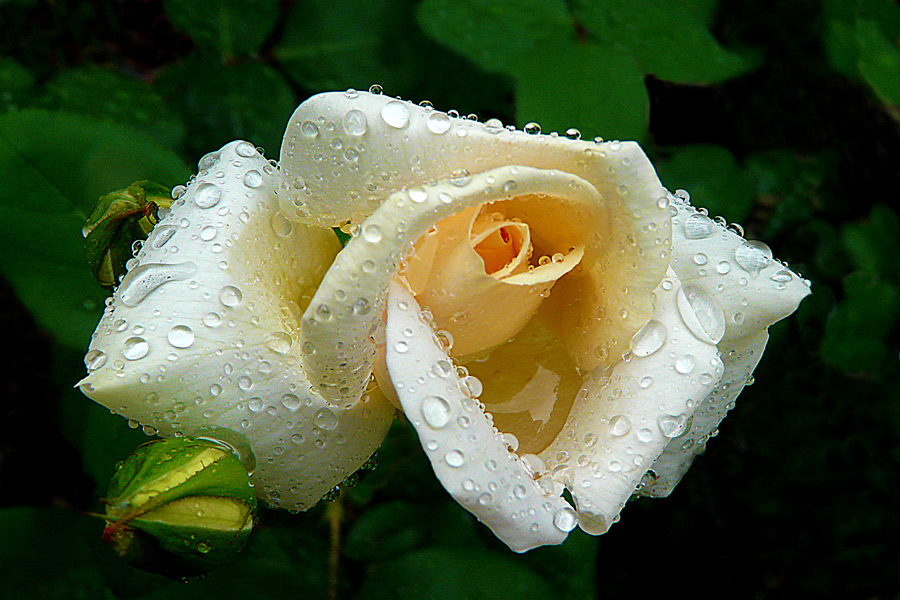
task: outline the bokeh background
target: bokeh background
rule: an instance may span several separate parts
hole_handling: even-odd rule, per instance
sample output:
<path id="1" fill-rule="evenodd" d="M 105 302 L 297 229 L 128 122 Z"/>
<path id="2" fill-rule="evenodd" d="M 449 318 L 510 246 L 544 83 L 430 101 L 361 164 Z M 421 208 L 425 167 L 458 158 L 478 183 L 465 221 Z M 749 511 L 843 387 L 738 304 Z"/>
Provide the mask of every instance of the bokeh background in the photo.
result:
<path id="1" fill-rule="evenodd" d="M 0 329 L 6 347 L 0 409 L 0 598 L 219 598 L 416 598 L 628 598 L 674 594 L 700 598 L 791 598 L 890 599 L 900 598 L 900 217 L 900 7 L 892 0 L 402 0 L 1 0 L 0 7 Z M 595 539 L 575 531 L 564 545 L 514 556 L 441 490 L 408 426 L 399 419 L 378 454 L 379 466 L 341 494 L 340 578 L 329 591 L 330 536 L 324 503 L 302 515 L 263 509 L 253 540 L 237 563 L 186 585 L 128 567 L 100 542 L 102 522 L 83 513 L 97 510 L 115 464 L 148 438 L 71 387 L 84 374 L 82 356 L 106 298 L 85 266 L 80 227 L 97 197 L 146 177 L 170 186 L 186 182 L 200 156 L 236 138 L 249 139 L 276 158 L 285 124 L 294 107 L 314 92 L 368 87 L 375 82 L 391 95 L 519 125 L 536 120 L 546 133 L 577 126 L 584 136 L 640 140 L 667 187 L 689 189 L 694 203 L 745 227 L 748 237 L 763 240 L 814 285 L 796 315 L 777 325 L 757 373 L 704 455 L 669 499 L 632 501 L 609 534 Z"/>

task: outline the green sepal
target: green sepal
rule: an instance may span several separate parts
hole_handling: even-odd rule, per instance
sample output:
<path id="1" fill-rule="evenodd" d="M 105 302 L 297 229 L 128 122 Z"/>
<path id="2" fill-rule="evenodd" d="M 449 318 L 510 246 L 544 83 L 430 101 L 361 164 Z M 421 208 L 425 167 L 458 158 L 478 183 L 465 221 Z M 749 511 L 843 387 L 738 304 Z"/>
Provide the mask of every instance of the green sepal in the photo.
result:
<path id="1" fill-rule="evenodd" d="M 125 264 L 133 256 L 133 242 L 145 239 L 159 219 L 157 210 L 169 207 L 172 202 L 170 190 L 162 185 L 148 181 L 139 181 L 125 189 L 116 191 L 101 197 L 93 209 L 82 230 L 84 236 L 88 263 L 93 273 L 102 287 L 109 289 L 113 288 L 125 272 Z"/>
<path id="2" fill-rule="evenodd" d="M 107 500 L 105 540 L 133 566 L 179 579 L 204 574 L 235 555 L 245 546 L 253 526 L 256 507 L 256 497 L 246 469 L 230 448 L 212 441 L 175 438 L 148 443 L 137 449 L 117 470 L 111 481 Z"/>

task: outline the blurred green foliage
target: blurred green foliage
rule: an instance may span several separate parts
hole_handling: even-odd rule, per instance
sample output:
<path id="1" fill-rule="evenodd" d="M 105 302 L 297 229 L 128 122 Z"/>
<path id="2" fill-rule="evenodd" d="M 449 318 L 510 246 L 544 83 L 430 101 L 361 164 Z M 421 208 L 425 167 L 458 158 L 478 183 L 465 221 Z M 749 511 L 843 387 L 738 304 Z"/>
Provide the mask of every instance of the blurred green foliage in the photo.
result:
<path id="1" fill-rule="evenodd" d="M 4 389 L 0 439 L 0 598 L 242 598 L 325 597 L 328 589 L 329 527 L 322 505 L 301 516 L 266 510 L 245 554 L 232 568 L 185 586 L 132 570 L 98 541 L 103 523 L 79 512 L 101 510 L 100 497 L 115 465 L 146 437 L 71 389 L 84 373 L 81 357 L 105 300 L 85 264 L 81 224 L 100 195 L 147 178 L 171 187 L 187 180 L 198 157 L 235 138 L 249 139 L 276 157 L 283 129 L 294 107 L 314 92 L 382 84 L 388 94 L 519 125 L 538 120 L 546 133 L 578 127 L 585 137 L 639 139 L 653 158 L 665 186 L 688 189 L 697 205 L 745 226 L 749 237 L 764 239 L 814 284 L 797 315 L 775 327 L 754 386 L 747 389 L 717 438 L 669 500 L 634 502 L 611 532 L 598 540 L 575 532 L 563 546 L 514 556 L 442 492 L 407 425 L 398 421 L 380 451 L 380 465 L 343 495 L 340 598 L 440 598 L 621 597 L 681 588 L 700 598 L 899 598 L 900 530 L 900 227 L 897 192 L 900 188 L 900 8 L 893 0 L 690 0 L 685 2 L 589 0 L 392 0 L 366 3 L 347 0 L 149 0 L 145 2 L 35 0 L 0 3 L 0 266 L 4 329 L 16 346 Z"/>

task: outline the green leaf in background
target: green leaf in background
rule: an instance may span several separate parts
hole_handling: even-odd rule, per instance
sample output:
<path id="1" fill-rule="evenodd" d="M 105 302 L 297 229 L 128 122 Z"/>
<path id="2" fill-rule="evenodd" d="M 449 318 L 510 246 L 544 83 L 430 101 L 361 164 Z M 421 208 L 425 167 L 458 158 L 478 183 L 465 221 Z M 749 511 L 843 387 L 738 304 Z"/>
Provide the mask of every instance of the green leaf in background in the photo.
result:
<path id="1" fill-rule="evenodd" d="M 647 0 L 638 3 L 613 0 L 577 0 L 573 3 L 575 16 L 599 42 L 635 58 L 644 73 L 669 81 L 700 84 L 721 81 L 746 72 L 750 66 L 740 57 L 722 48 L 709 31 L 708 22 L 715 2 L 672 2 L 668 0 Z"/>
<path id="2" fill-rule="evenodd" d="M 188 59 L 166 70 L 161 76 L 156 86 L 160 93 L 170 100 L 170 104 L 180 116 L 188 131 L 187 150 L 190 155 L 199 157 L 236 139 L 244 139 L 267 150 L 270 156 L 277 157 L 286 125 L 297 104 L 295 97 L 282 76 L 272 68 L 260 62 L 250 61 L 224 65 L 217 61 Z"/>
<path id="3" fill-rule="evenodd" d="M 882 370 L 886 359 L 896 361 L 896 355 L 889 356 L 884 332 L 891 330 L 900 319 L 900 289 L 870 273 L 858 271 L 847 276 L 844 282 L 845 297 L 837 306 L 826 323 L 825 334 L 821 347 L 822 357 L 844 373 L 874 374 Z"/>
<path id="4" fill-rule="evenodd" d="M 853 5 L 836 0 L 827 0 L 825 4 L 826 23 L 825 46 L 829 60 L 834 68 L 851 78 L 859 78 L 866 82 L 881 101 L 892 106 L 900 106 L 900 6 L 888 0 L 860 0 Z"/>
<path id="5" fill-rule="evenodd" d="M 409 553 L 398 559 L 382 563 L 364 583 L 356 599 L 361 600 L 420 600 L 426 598 L 440 598 L 444 600 L 466 600 L 478 598 L 497 600 L 542 600 L 558 597 L 557 590 L 510 553 L 498 554 L 473 549 L 467 552 L 436 548 Z"/>
<path id="6" fill-rule="evenodd" d="M 738 165 L 733 155 L 724 147 L 712 145 L 693 145 L 676 148 L 667 159 L 657 162 L 657 168 L 663 184 L 671 190 L 684 189 L 690 192 L 693 202 L 697 205 L 708 209 L 711 216 L 722 216 L 730 222 L 741 222 L 746 218 L 756 197 L 756 184 L 752 176 Z"/>
<path id="7" fill-rule="evenodd" d="M 849 223 L 842 228 L 843 243 L 849 252 L 857 269 L 871 272 L 892 283 L 900 284 L 900 263 L 897 259 L 897 246 L 900 239 L 900 217 L 886 205 L 879 204 L 873 207 L 868 220 L 862 223 Z"/>
<path id="8" fill-rule="evenodd" d="M 0 58 L 0 114 L 16 110 L 30 98 L 34 81 L 33 75 L 18 62 L 10 58 Z"/>
<path id="9" fill-rule="evenodd" d="M 577 125 L 589 136 L 643 140 L 647 137 L 648 101 L 642 78 L 648 74 L 676 81 L 694 83 L 719 81 L 746 71 L 750 67 L 741 58 L 721 48 L 709 32 L 706 21 L 711 13 L 711 3 L 699 1 L 685 5 L 658 1 L 630 5 L 614 1 L 575 2 L 571 10 L 561 1 L 515 0 L 492 2 L 484 0 L 427 0 L 420 5 L 419 20 L 426 33 L 486 68 L 511 75 L 516 81 L 517 117 L 519 124 L 539 119 L 545 131 L 562 131 Z"/>
<path id="10" fill-rule="evenodd" d="M 41 326 L 48 330 L 62 343 L 75 348 L 84 348 L 98 320 L 106 294 L 100 290 L 87 267 L 81 229 L 95 202 L 102 195 L 140 179 L 151 179 L 173 185 L 187 180 L 189 171 L 173 153 L 162 148 L 151 138 L 123 127 L 82 116 L 33 110 L 24 110 L 0 116 L 0 179 L 6 183 L 0 190 L 0 216 L 5 232 L 0 241 L 0 269 Z"/>
<path id="11" fill-rule="evenodd" d="M 279 15 L 279 0 L 204 0 L 200 2 L 189 0 L 164 0 L 163 7 L 175 26 L 189 34 L 199 47 L 215 50 L 225 58 L 252 54 L 258 50 L 273 28 Z"/>
<path id="12" fill-rule="evenodd" d="M 98 66 L 87 66 L 62 72 L 46 84 L 44 101 L 47 108 L 80 114 L 131 127 L 152 136 L 164 147 L 175 147 L 183 143 L 184 127 L 150 85 L 122 72 L 105 69 Z"/>

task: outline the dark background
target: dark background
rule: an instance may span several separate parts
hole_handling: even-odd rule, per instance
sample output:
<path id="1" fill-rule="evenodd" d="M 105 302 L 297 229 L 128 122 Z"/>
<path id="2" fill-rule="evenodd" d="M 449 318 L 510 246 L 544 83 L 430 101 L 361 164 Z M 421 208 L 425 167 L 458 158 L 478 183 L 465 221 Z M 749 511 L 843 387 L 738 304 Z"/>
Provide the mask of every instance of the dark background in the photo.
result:
<path id="1" fill-rule="evenodd" d="M 620 598 L 682 593 L 691 597 L 891 599 L 900 598 L 900 389 L 898 325 L 900 321 L 900 7 L 890 0 L 578 1 L 506 1 L 176 0 L 5 1 L 0 2 L 0 329 L 7 343 L 0 418 L 0 598 L 325 598 L 328 592 L 329 531 L 323 503 L 302 516 L 264 509 L 249 548 L 235 564 L 187 586 L 121 564 L 100 541 L 101 521 L 82 513 L 98 510 L 113 466 L 147 438 L 71 389 L 85 371 L 80 360 L 105 298 L 82 261 L 80 225 L 97 196 L 147 176 L 169 186 L 185 182 L 199 157 L 235 138 L 250 139 L 276 157 L 283 129 L 294 107 L 315 92 L 381 84 L 388 94 L 519 125 L 539 120 L 545 132 L 578 126 L 585 136 L 641 140 L 668 188 L 688 188 L 695 204 L 744 225 L 749 238 L 762 239 L 814 285 L 796 315 L 777 325 L 755 377 L 703 456 L 669 499 L 633 501 L 609 533 L 596 539 L 574 531 L 565 545 L 515 556 L 455 504 L 436 482 L 409 426 L 398 420 L 379 453 L 379 466 L 342 493 L 341 575 L 336 590 L 341 598 Z M 118 149 L 109 163 L 89 165 L 84 156 L 100 147 Z"/>

